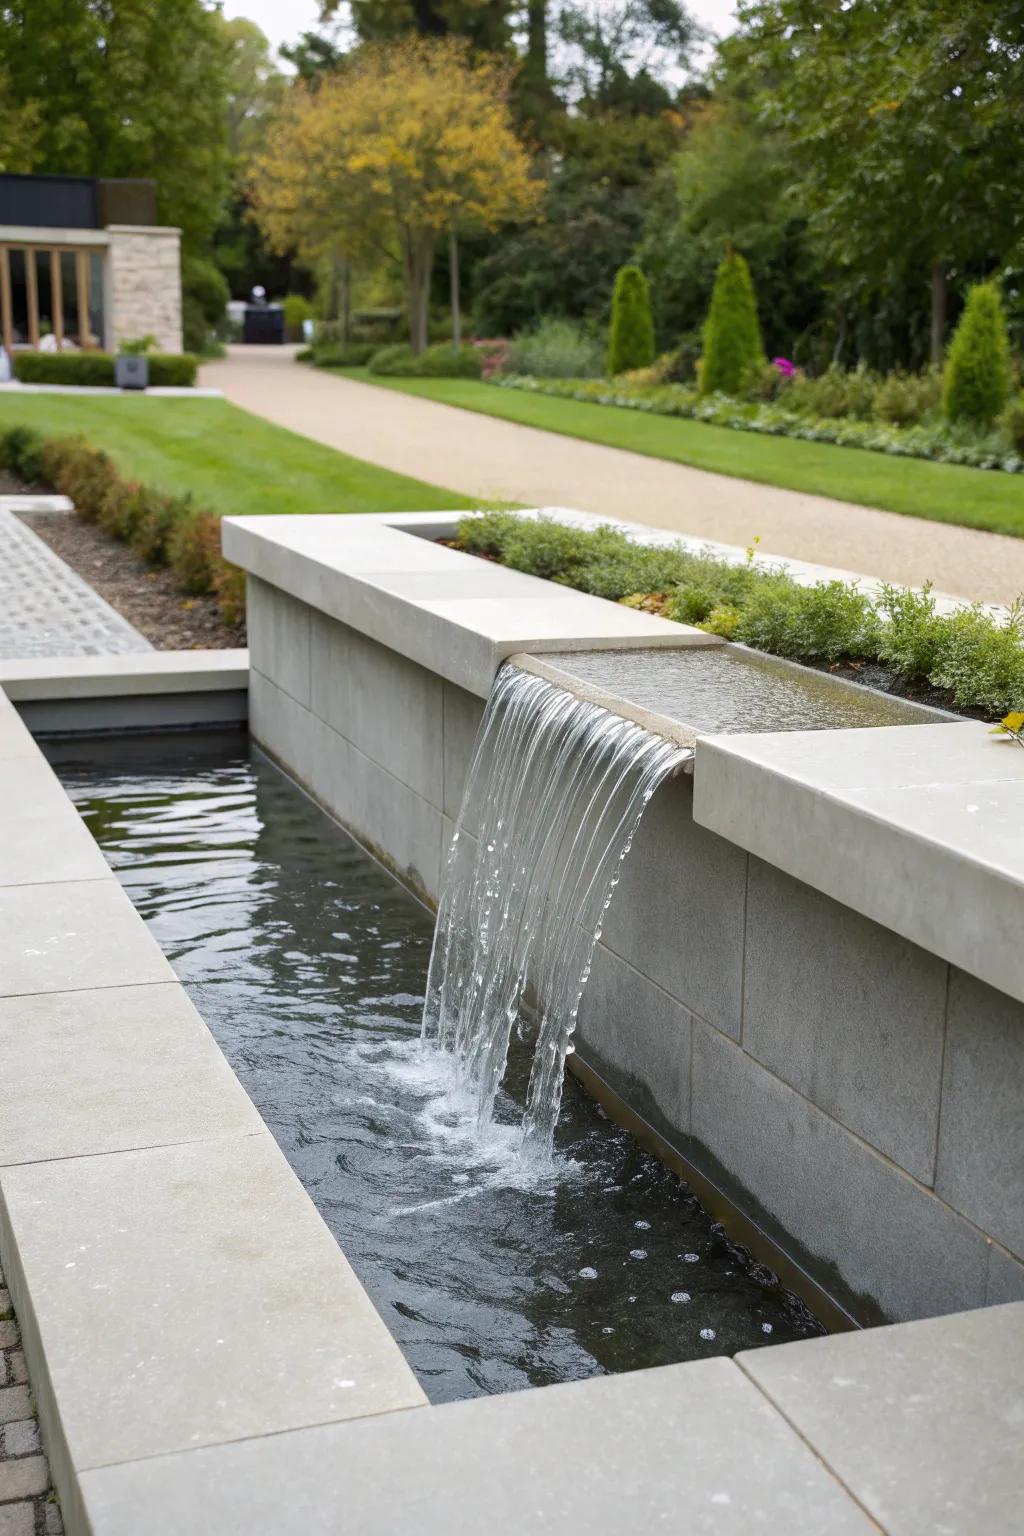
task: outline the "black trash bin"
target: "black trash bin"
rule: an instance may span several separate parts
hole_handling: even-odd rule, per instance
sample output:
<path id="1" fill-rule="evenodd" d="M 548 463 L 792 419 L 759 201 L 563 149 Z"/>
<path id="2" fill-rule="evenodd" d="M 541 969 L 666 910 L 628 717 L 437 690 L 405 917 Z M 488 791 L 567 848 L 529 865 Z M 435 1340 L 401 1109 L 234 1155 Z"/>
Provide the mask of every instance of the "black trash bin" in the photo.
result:
<path id="1" fill-rule="evenodd" d="M 243 324 L 243 342 L 247 344 L 283 344 L 285 339 L 284 311 L 281 305 L 247 305 L 244 313 Z"/>

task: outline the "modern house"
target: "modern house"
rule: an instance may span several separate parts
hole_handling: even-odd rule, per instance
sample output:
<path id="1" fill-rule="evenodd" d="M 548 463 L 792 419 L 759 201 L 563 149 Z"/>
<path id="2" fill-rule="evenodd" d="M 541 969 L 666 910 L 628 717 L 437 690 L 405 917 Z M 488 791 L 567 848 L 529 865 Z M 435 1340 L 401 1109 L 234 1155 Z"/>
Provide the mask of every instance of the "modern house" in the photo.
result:
<path id="1" fill-rule="evenodd" d="M 121 343 L 152 334 L 159 350 L 175 353 L 182 351 L 180 230 L 157 224 L 155 181 L 0 174 L 0 339 L 9 354 L 16 349 L 117 348 Z"/>

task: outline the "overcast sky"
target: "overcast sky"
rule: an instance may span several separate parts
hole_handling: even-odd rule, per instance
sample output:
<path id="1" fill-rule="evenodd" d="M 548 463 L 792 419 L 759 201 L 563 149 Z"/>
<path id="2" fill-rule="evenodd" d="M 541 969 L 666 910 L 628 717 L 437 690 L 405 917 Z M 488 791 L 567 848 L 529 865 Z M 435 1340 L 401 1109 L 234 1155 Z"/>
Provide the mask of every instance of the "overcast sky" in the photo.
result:
<path id="1" fill-rule="evenodd" d="M 224 14 L 230 18 L 244 16 L 256 22 L 261 28 L 275 47 L 294 40 L 304 31 L 315 27 L 318 13 L 318 0 L 224 0 Z M 734 9 L 734 0 L 688 0 L 688 9 L 705 27 L 719 35 L 730 30 Z"/>

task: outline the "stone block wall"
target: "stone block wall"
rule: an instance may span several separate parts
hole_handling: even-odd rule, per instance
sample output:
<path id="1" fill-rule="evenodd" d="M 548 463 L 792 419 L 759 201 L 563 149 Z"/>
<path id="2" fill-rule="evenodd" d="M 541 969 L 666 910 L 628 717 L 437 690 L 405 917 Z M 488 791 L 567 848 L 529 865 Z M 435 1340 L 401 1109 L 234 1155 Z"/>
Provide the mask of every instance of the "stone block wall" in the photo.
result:
<path id="1" fill-rule="evenodd" d="M 1024 1297 L 1024 1007 L 693 822 L 691 779 L 666 784 L 649 806 L 609 911 L 579 1019 L 578 1050 L 622 1097 L 859 1320 L 906 1320 Z M 254 737 L 344 825 L 427 901 L 435 901 L 484 702 L 292 597 L 249 578 L 250 719 Z"/>
<path id="2" fill-rule="evenodd" d="M 182 350 L 182 320 L 180 230 L 172 228 L 157 227 L 109 226 L 108 287 L 109 342 L 115 350 L 120 343 L 153 334 L 159 351 L 179 354 Z"/>

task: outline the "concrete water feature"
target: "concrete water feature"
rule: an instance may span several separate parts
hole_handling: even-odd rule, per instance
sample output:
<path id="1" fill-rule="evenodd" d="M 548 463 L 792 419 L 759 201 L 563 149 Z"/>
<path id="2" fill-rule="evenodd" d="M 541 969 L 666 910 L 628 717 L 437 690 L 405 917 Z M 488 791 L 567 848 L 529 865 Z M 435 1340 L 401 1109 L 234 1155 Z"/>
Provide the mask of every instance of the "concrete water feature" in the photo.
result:
<path id="1" fill-rule="evenodd" d="M 41 1090 L 35 1030 L 54 1034 L 49 1093 L 60 1108 L 26 1140 L 0 1139 L 0 1243 L 69 1530 L 99 1535 L 334 1531 L 342 1520 L 364 1531 L 477 1531 L 482 1507 L 490 1527 L 504 1532 L 651 1529 L 668 1521 L 699 1533 L 769 1530 L 1014 1532 L 1024 1488 L 1019 1451 L 1024 1308 L 1019 1303 L 685 1365 L 429 1410 L 328 1234 L 105 865 L 69 877 L 59 851 L 30 871 L 0 869 L 0 898 L 18 922 L 0 929 L 4 1103 L 19 1105 Z M 630 927 L 607 952 L 605 999 L 579 1038 L 615 1042 L 616 987 L 651 1090 L 679 1123 L 693 1108 L 725 1157 L 747 1151 L 735 1192 L 745 1198 L 770 1174 L 760 1218 L 790 1177 L 796 1228 L 840 1198 L 854 1147 L 875 1177 L 859 1183 L 807 1262 L 838 1244 L 846 1269 L 895 1230 L 892 1316 L 1019 1297 L 1019 996 L 992 983 L 1008 974 L 1020 869 L 1012 822 L 997 857 L 964 837 L 949 849 L 928 825 L 949 762 L 964 814 L 992 827 L 1020 784 L 1012 755 L 971 724 L 937 724 L 907 728 L 789 735 L 797 761 L 772 760 L 778 736 L 698 738 L 695 775 L 652 803 L 643 887 L 616 910 L 641 902 L 630 929 L 663 950 L 666 969 L 648 977 L 629 956 Z M 518 650 L 565 650 L 579 639 L 608 648 L 708 641 L 563 606 L 563 595 L 531 582 L 530 607 L 429 595 L 429 583 L 402 580 L 400 545 L 359 532 L 360 519 L 291 519 L 301 552 L 269 525 L 262 551 L 248 528 L 226 530 L 230 553 L 253 568 L 251 707 L 255 732 L 334 813 L 425 891 L 439 865 L 476 727 L 498 660 Z M 924 1014 L 947 1057 L 926 1101 L 942 1100 L 935 1185 L 904 1166 L 927 1142 L 893 1156 L 868 1140 L 892 1132 L 896 1108 L 883 1091 L 877 1123 L 847 1125 L 893 1071 L 850 1106 L 820 1081 L 786 1084 L 746 1002 L 779 987 L 757 955 L 788 954 L 783 980 L 836 977 L 824 993 L 797 996 L 793 1013 L 805 1058 L 809 1020 L 821 1025 L 815 1059 L 827 1064 L 847 1041 L 862 1068 L 892 1043 L 884 1012 L 870 1034 L 880 950 L 896 1019 L 920 1042 Z M 47 770 L 13 709 L 0 701 L 0 757 L 38 767 L 9 778 L 4 831 L 38 810 Z M 964 947 L 951 970 L 957 883 L 1009 907 L 987 949 Z M 739 764 L 718 813 L 743 810 L 742 835 L 758 852 L 700 825 L 705 763 L 721 753 Z M 930 952 L 886 925 L 902 897 L 938 875 L 947 895 L 927 889 Z M 969 1240 L 950 1258 L 933 1245 L 942 1284 L 917 1284 L 932 1201 Z M 852 747 L 887 739 L 903 818 Z M 375 1389 L 357 1402 L 331 1385 L 346 1368 L 343 1322 Z M 827 898 L 813 881 L 837 885 L 856 842 L 829 851 L 833 824 L 863 833 L 864 868 Z M 814 868 L 787 872 L 797 831 L 779 816 L 796 805 Z M 53 796 L 45 817 L 77 837 L 72 805 Z M 693 992 L 690 1006 L 665 986 L 684 974 Z M 701 874 L 685 891 L 679 868 L 689 857 Z M 894 1229 L 887 1208 L 907 1182 Z M 926 984 L 936 961 L 949 986 Z"/>

